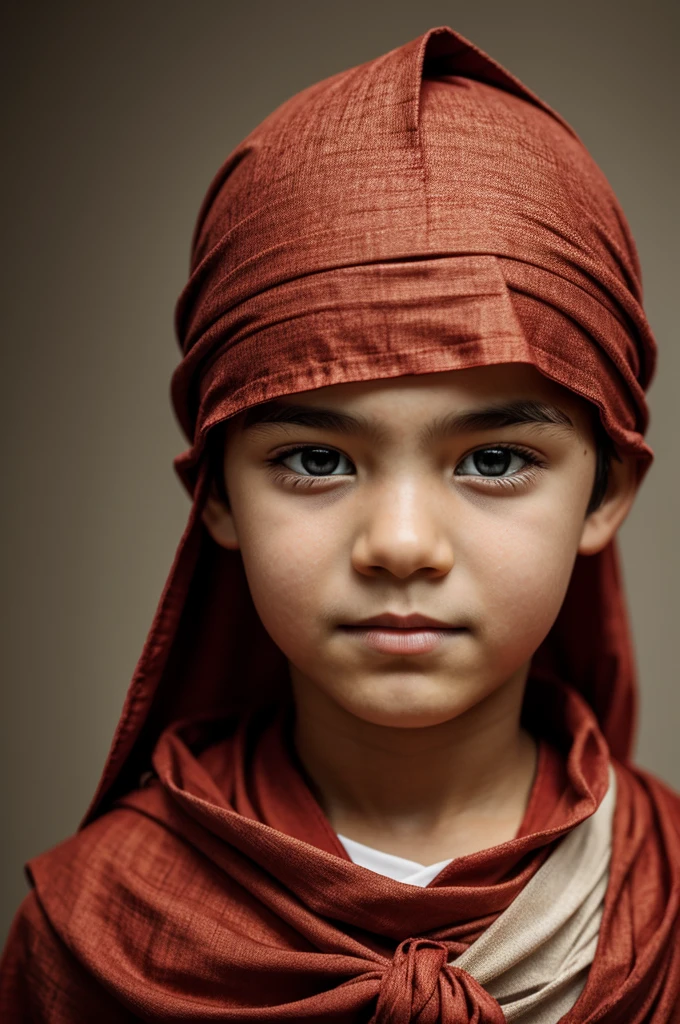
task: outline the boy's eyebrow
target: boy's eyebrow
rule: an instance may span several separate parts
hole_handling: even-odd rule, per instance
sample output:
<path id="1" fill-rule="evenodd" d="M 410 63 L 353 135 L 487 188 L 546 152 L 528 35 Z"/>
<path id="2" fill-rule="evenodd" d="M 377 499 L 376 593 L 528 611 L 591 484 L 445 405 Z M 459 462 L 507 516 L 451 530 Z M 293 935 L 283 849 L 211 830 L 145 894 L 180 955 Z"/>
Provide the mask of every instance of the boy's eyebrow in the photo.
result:
<path id="1" fill-rule="evenodd" d="M 456 413 L 437 418 L 423 430 L 422 439 L 425 443 L 456 434 L 478 432 L 522 425 L 545 425 L 562 427 L 572 430 L 576 429 L 572 420 L 563 410 L 551 404 L 529 400 L 519 400 L 482 408 L 464 413 Z M 326 430 L 348 435 L 363 435 L 378 444 L 387 439 L 387 432 L 376 422 L 359 414 L 350 414 L 336 410 L 280 402 L 275 399 L 246 409 L 241 429 L 247 430 L 258 425 L 268 423 L 280 423 Z"/>
<path id="2" fill-rule="evenodd" d="M 425 431 L 425 440 L 430 441 L 453 434 L 462 433 L 480 432 L 508 427 L 525 425 L 556 426 L 575 431 L 575 426 L 571 418 L 560 408 L 552 404 L 530 400 L 520 400 L 491 406 L 461 414 L 454 414 L 437 419 Z"/>

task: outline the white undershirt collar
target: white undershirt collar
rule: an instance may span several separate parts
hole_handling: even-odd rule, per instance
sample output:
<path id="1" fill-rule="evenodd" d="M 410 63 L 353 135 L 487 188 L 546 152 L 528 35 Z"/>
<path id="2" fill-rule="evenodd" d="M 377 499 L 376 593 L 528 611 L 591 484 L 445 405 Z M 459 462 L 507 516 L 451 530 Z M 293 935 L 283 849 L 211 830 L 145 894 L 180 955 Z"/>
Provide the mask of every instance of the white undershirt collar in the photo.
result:
<path id="1" fill-rule="evenodd" d="M 453 858 L 441 861 L 427 866 L 398 856 L 381 851 L 351 839 L 338 833 L 338 838 L 354 863 L 377 873 L 407 884 L 424 887 L 430 883 Z"/>

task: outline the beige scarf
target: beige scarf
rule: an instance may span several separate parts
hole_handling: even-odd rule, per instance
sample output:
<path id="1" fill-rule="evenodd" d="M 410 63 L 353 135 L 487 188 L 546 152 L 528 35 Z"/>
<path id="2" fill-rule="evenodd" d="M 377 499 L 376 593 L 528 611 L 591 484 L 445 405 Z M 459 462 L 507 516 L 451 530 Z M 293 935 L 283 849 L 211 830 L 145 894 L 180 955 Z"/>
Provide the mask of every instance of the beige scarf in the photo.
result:
<path id="1" fill-rule="evenodd" d="M 572 1008 L 584 988 L 596 948 L 609 874 L 613 815 L 616 795 L 615 774 L 610 765 L 608 791 L 596 812 L 568 833 L 514 901 L 469 948 L 452 962 L 472 975 L 500 1004 L 507 1020 L 530 1024 L 554 1024 Z"/>

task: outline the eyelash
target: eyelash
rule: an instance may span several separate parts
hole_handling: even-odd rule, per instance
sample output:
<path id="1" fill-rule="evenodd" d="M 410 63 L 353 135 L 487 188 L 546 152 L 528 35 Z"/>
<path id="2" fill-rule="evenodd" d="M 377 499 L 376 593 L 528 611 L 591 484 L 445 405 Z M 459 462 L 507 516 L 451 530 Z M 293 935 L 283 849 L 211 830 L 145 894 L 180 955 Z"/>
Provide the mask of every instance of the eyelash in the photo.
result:
<path id="1" fill-rule="evenodd" d="M 546 463 L 532 450 L 514 444 L 500 443 L 481 446 L 465 454 L 458 464 L 477 453 L 490 450 L 501 450 L 524 459 L 527 465 L 517 472 L 509 476 L 503 477 L 484 476 L 480 474 L 457 474 L 482 483 L 482 485 L 514 489 L 531 479 L 539 469 L 545 468 Z M 275 480 L 286 483 L 293 487 L 312 488 L 321 483 L 325 484 L 335 476 L 340 477 L 347 474 L 332 474 L 316 476 L 306 476 L 284 468 L 284 472 L 277 469 L 286 459 L 296 454 L 310 450 L 329 452 L 341 455 L 344 454 L 331 447 L 310 444 L 294 446 L 265 461 L 273 471 Z M 348 456 L 343 456 L 350 462 Z"/>

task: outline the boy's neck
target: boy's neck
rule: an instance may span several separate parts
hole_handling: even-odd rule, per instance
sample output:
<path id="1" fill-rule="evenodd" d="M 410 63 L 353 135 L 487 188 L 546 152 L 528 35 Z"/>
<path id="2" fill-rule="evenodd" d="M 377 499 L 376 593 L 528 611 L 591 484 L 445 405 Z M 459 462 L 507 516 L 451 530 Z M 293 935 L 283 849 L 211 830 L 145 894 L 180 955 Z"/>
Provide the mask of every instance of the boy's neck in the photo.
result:
<path id="1" fill-rule="evenodd" d="M 520 726 L 520 714 L 528 666 L 467 712 L 441 724 L 424 728 L 392 728 L 367 722 L 352 715 L 290 669 L 296 705 L 295 744 L 299 758 L 311 780 L 317 798 L 335 831 L 375 848 L 425 864 L 465 855 L 513 839 L 524 816 L 536 769 L 537 747 L 533 738 Z"/>

